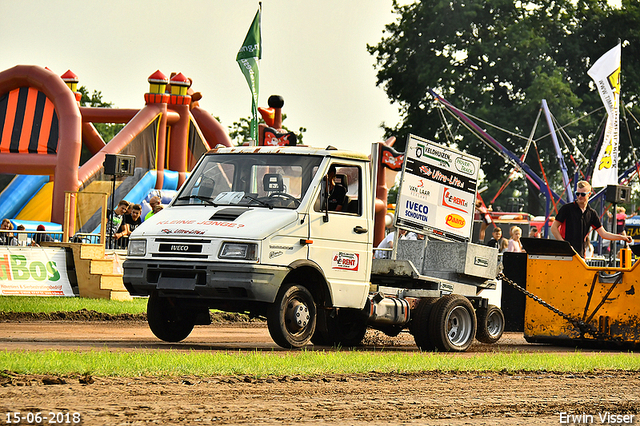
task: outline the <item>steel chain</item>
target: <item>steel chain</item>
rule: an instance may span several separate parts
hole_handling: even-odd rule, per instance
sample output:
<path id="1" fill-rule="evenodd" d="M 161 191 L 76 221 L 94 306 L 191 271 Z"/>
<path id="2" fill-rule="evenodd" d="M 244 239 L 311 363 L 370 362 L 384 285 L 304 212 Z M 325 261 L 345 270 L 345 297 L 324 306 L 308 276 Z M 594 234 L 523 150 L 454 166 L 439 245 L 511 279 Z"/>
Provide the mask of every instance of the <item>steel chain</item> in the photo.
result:
<path id="1" fill-rule="evenodd" d="M 507 277 L 502 272 L 498 274 L 498 278 L 512 286 L 527 296 L 566 320 L 577 327 L 581 332 L 582 334 L 587 333 L 598 339 L 607 340 L 619 340 L 621 339 L 616 339 L 605 333 L 601 333 L 597 328 L 581 320 L 576 319 L 561 311 L 519 285 Z"/>

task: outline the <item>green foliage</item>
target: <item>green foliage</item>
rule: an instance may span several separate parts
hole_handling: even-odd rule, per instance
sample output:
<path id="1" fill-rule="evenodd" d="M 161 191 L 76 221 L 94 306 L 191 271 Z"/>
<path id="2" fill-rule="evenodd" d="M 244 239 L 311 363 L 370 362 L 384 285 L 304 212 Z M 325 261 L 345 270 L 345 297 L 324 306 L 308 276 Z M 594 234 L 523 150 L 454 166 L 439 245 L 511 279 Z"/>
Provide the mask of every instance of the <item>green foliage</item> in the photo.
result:
<path id="1" fill-rule="evenodd" d="M 251 121 L 251 117 L 250 116 L 246 118 L 242 117 L 238 121 L 233 123 L 229 128 L 229 137 L 236 146 L 241 146 L 251 141 L 250 125 Z M 298 131 L 294 132 L 296 135 L 298 144 L 302 144 L 303 134 L 308 130 L 303 127 L 299 127 Z M 292 131 L 283 125 L 282 129 L 286 132 Z M 287 118 L 286 114 L 282 115 L 283 123 Z M 259 124 L 266 124 L 260 117 Z"/>
<path id="2" fill-rule="evenodd" d="M 395 128 L 385 127 L 386 136 L 397 136 L 399 150 L 403 150 L 407 134 L 411 133 L 457 147 L 481 158 L 488 183 L 497 182 L 498 188 L 512 167 L 445 112 L 450 128 L 444 126 L 438 111 L 439 105 L 428 92 L 430 88 L 471 116 L 506 148 L 518 155 L 523 154 L 527 137 L 534 127 L 542 99 L 546 100 L 557 122 L 566 126 L 565 155 L 571 178 L 575 170 L 567 154 L 572 154 L 580 163 L 580 152 L 589 159 L 599 138 L 606 112 L 602 110 L 588 115 L 603 106 L 587 71 L 599 57 L 622 40 L 622 101 L 636 117 L 640 115 L 639 96 L 640 92 L 640 5 L 637 1 L 623 0 L 621 9 L 612 8 L 605 0 L 487 0 L 472 2 L 457 0 L 423 0 L 404 6 L 394 0 L 393 9 L 398 18 L 385 27 L 385 35 L 378 44 L 368 46 L 368 51 L 376 57 L 377 84 L 383 88 L 391 100 L 401 106 L 403 121 Z M 542 117 L 534 134 L 542 162 L 553 189 L 561 193 L 559 166 L 546 123 Z M 621 126 L 620 172 L 632 164 L 631 145 L 626 129 Z M 527 158 L 534 171 L 541 176 L 536 153 L 533 146 Z M 509 187 L 526 192 L 526 184 L 521 179 Z M 479 118 L 509 132 L 502 132 L 478 122 Z M 632 135 L 639 127 L 630 121 Z M 581 169 L 586 170 L 586 160 L 582 160 Z"/>
<path id="3" fill-rule="evenodd" d="M 114 103 L 103 101 L 101 91 L 94 90 L 92 94 L 90 94 L 87 88 L 81 85 L 78 90 L 82 95 L 80 102 L 81 106 L 91 107 L 112 108 Z M 123 124 L 115 123 L 94 123 L 94 127 L 107 144 L 124 126 Z"/>

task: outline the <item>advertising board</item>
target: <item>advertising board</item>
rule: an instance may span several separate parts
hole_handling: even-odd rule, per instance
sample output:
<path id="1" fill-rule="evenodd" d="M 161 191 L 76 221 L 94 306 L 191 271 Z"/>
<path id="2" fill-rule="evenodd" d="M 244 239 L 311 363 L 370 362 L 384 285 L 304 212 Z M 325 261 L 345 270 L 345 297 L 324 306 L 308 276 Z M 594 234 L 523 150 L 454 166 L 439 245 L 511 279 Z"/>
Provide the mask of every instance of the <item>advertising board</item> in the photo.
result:
<path id="1" fill-rule="evenodd" d="M 5 296 L 13 295 L 18 296 L 74 296 L 67 273 L 66 252 L 63 248 L 51 248 L 4 246 L 0 246 L 0 295 Z"/>
<path id="2" fill-rule="evenodd" d="M 405 229 L 421 234 L 437 236 L 448 240 L 463 241 L 470 241 L 473 224 L 474 206 L 480 162 L 478 158 L 409 134 L 396 208 L 396 226 L 401 229 Z"/>

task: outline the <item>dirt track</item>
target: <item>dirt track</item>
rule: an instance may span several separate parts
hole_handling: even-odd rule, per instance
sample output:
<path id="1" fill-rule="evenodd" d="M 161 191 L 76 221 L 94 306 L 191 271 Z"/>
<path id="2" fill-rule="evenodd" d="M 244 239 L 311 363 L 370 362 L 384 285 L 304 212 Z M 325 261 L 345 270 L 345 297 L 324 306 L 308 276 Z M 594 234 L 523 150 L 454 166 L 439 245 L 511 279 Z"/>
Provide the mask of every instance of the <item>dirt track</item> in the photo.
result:
<path id="1" fill-rule="evenodd" d="M 560 412 L 593 415 L 594 424 L 601 424 L 598 414 L 633 414 L 635 424 L 640 411 L 640 372 L 581 374 L 527 373 L 518 374 L 486 373 L 426 373 L 417 374 L 335 375 L 316 377 L 271 377 L 257 380 L 249 377 L 174 377 L 168 378 L 48 377 L 7 373 L 0 377 L 0 422 L 6 422 L 6 412 L 80 412 L 84 425 L 207 424 L 367 424 L 492 425 L 560 425 Z M 191 350 L 200 351 L 223 350 L 281 350 L 272 343 L 265 326 L 260 324 L 202 326 L 197 328 L 185 342 L 177 345 L 160 342 L 153 336 L 144 322 L 136 321 L 114 322 L 23 321 L 0 323 L 0 347 L 4 349 L 58 349 L 87 350 L 106 347 L 112 350 Z M 470 353 L 493 351 L 574 351 L 570 349 L 527 344 L 520 334 L 510 333 L 496 346 L 475 344 Z M 365 349 L 384 344 L 387 350 L 416 351 L 411 337 L 403 334 L 393 340 L 376 333 L 368 333 Z"/>

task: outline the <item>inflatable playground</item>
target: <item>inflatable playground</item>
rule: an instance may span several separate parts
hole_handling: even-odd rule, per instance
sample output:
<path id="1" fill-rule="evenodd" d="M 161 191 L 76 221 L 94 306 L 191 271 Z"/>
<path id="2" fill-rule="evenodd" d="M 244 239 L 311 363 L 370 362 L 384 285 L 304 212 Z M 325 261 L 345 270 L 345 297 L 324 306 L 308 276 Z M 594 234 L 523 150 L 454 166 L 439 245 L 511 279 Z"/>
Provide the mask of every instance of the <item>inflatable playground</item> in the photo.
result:
<path id="1" fill-rule="evenodd" d="M 148 77 L 149 92 L 144 94 L 144 106 L 139 109 L 121 109 L 86 107 L 80 106 L 81 93 L 77 92 L 79 78 L 69 70 L 60 77 L 48 69 L 35 66 L 17 66 L 0 73 L 0 173 L 16 175 L 0 194 L 0 218 L 10 218 L 15 228 L 22 223 L 27 231 L 35 231 L 41 223 L 49 232 L 63 232 L 67 237 L 79 234 L 89 235 L 99 233 L 105 196 L 111 208 L 112 176 L 105 174 L 103 163 L 107 154 L 135 156 L 135 169 L 132 175 L 116 177 L 114 201 L 115 205 L 122 199 L 143 206 L 143 217 L 150 209 L 147 202 L 150 197 L 158 195 L 167 203 L 203 153 L 218 145 L 230 146 L 231 142 L 224 128 L 210 114 L 199 107 L 200 94 L 191 90 L 191 81 L 179 72 L 169 79 L 159 70 Z M 111 141 L 105 142 L 95 128 L 94 123 L 119 123 L 125 126 Z M 82 150 L 90 155 L 89 159 L 81 164 Z"/>
<path id="2" fill-rule="evenodd" d="M 131 298 L 122 283 L 119 254 L 105 252 L 105 234 L 100 235 L 109 208 L 122 200 L 142 205 L 142 217 L 150 210 L 148 199 L 159 195 L 164 203 L 168 203 L 203 153 L 219 145 L 232 146 L 224 127 L 197 103 L 202 94 L 191 90 L 191 80 L 179 73 L 167 78 L 160 70 L 148 77 L 149 91 L 141 99 L 141 109 L 117 109 L 80 106 L 81 94 L 77 91 L 79 78 L 69 70 L 61 76 L 44 67 L 19 65 L 0 73 L 0 172 L 11 180 L 0 194 L 0 219 L 9 218 L 15 230 L 22 224 L 25 229 L 16 235 L 33 237 L 41 224 L 55 241 L 37 247 L 11 246 L 0 246 L 0 295 L 52 295 L 123 299 Z M 129 174 L 104 173 L 106 156 L 135 157 Z M 118 123 L 124 126 L 109 142 L 104 140 L 95 128 L 95 123 Z"/>

